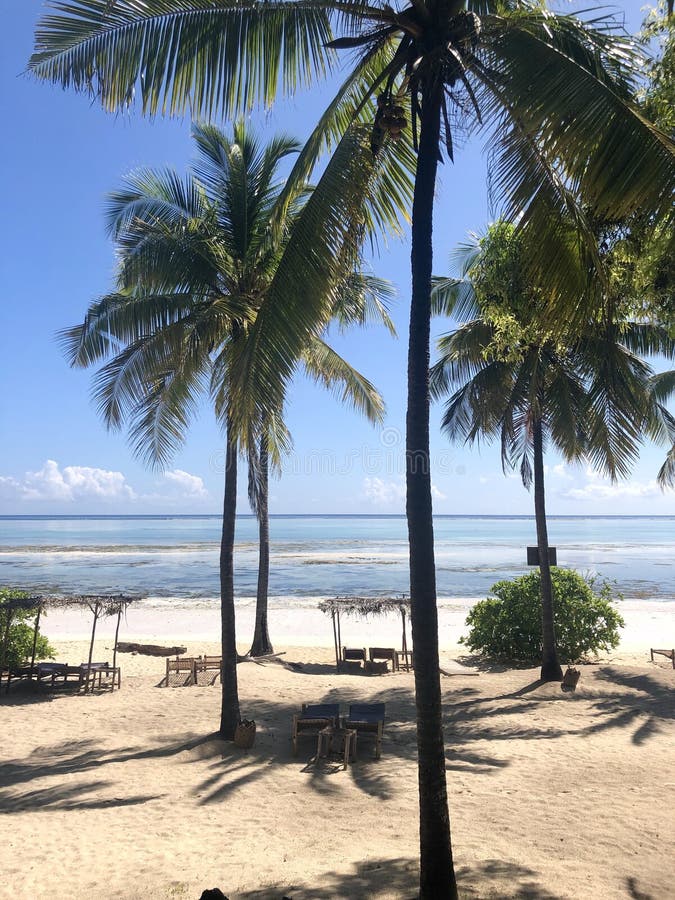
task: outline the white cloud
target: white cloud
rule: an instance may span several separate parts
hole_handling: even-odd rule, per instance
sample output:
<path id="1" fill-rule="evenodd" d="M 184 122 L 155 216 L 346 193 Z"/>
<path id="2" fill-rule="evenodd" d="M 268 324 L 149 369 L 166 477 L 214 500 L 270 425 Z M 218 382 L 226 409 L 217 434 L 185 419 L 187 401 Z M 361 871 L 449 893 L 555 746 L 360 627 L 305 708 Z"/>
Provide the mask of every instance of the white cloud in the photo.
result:
<path id="1" fill-rule="evenodd" d="M 633 481 L 614 483 L 604 478 L 592 469 L 588 468 L 585 473 L 586 483 L 580 487 L 570 488 L 560 492 L 561 497 L 569 499 L 582 501 L 628 499 L 650 498 L 660 495 L 661 491 L 655 480 L 645 482 Z"/>
<path id="2" fill-rule="evenodd" d="M 175 469 L 164 473 L 165 479 L 183 496 L 193 498 L 206 498 L 208 494 L 202 478 L 179 469 Z"/>
<path id="3" fill-rule="evenodd" d="M 573 477 L 569 472 L 567 467 L 563 462 L 550 468 L 545 465 L 545 473 L 550 476 L 559 478 L 566 481 L 574 481 Z"/>
<path id="4" fill-rule="evenodd" d="M 0 484 L 4 496 L 29 501 L 59 501 L 68 503 L 84 500 L 135 500 L 136 494 L 126 482 L 125 476 L 120 472 L 84 466 L 67 466 L 61 469 L 58 462 L 48 459 L 40 470 L 26 472 L 22 478 L 0 477 Z"/>
<path id="5" fill-rule="evenodd" d="M 382 479 L 378 477 L 365 477 L 363 481 L 363 488 L 366 498 L 377 505 L 387 505 L 400 502 L 405 499 L 406 490 L 404 481 L 390 481 L 386 482 Z"/>
<path id="6" fill-rule="evenodd" d="M 385 481 L 378 477 L 366 477 L 363 481 L 363 490 L 365 497 L 376 505 L 400 505 L 405 500 L 406 494 L 406 488 L 404 479 L 397 480 Z M 434 498 L 438 500 L 445 500 L 447 496 L 443 493 L 432 483 L 431 491 Z"/>
<path id="7" fill-rule="evenodd" d="M 7 502 L 33 504 L 42 503 L 90 508 L 95 504 L 97 508 L 102 504 L 114 504 L 114 508 L 130 508 L 137 512 L 138 505 L 176 508 L 183 504 L 201 504 L 210 500 L 210 496 L 201 477 L 179 469 L 168 471 L 155 484 L 155 490 L 145 493 L 133 489 L 122 472 L 87 466 L 63 466 L 53 460 L 47 460 L 39 470 L 25 472 L 22 477 L 0 476 L 0 499 Z"/>

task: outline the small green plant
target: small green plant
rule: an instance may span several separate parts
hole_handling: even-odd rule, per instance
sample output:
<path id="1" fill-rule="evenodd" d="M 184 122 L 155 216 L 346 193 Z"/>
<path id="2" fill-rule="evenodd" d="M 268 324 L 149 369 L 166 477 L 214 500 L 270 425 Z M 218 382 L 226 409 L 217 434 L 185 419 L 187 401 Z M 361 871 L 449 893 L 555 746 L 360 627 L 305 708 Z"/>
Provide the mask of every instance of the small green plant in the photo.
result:
<path id="1" fill-rule="evenodd" d="M 8 608 L 8 601 L 18 599 L 27 599 L 31 595 L 25 592 L 0 587 L 0 666 L 14 668 L 31 659 L 33 650 L 34 626 L 26 621 L 34 619 L 35 613 L 31 610 L 14 609 L 10 612 Z M 36 659 L 54 659 L 54 650 L 45 636 L 38 632 L 36 647 Z M 7 632 L 8 615 L 10 619 L 10 624 L 6 651 L 4 645 Z"/>
<path id="2" fill-rule="evenodd" d="M 542 643 L 540 575 L 538 570 L 510 581 L 500 581 L 492 586 L 491 592 L 494 596 L 478 602 L 467 615 L 466 624 L 470 629 L 469 634 L 460 639 L 469 649 L 496 658 L 536 663 L 541 660 Z M 605 581 L 596 586 L 595 579 L 583 576 L 574 570 L 553 567 L 551 571 L 554 606 L 554 619 L 559 657 L 567 663 L 573 663 L 587 655 L 609 650 L 617 646 L 620 640 L 619 629 L 624 627 L 624 620 L 614 606 L 611 586 Z"/>

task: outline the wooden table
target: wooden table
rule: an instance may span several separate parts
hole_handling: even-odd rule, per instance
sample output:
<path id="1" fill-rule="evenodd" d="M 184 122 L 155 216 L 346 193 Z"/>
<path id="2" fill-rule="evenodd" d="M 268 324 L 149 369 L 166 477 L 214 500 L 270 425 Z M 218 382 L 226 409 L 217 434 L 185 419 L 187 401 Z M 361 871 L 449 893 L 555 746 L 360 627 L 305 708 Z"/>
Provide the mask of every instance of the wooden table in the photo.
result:
<path id="1" fill-rule="evenodd" d="M 343 751 L 343 768 L 346 769 L 351 758 L 352 762 L 356 759 L 357 733 L 354 729 L 340 728 L 329 725 L 321 729 L 318 733 L 318 739 L 317 754 L 314 762 L 318 762 L 319 758 L 328 756 L 333 751 L 334 743 L 336 741 L 336 748 L 335 752 L 339 753 Z"/>

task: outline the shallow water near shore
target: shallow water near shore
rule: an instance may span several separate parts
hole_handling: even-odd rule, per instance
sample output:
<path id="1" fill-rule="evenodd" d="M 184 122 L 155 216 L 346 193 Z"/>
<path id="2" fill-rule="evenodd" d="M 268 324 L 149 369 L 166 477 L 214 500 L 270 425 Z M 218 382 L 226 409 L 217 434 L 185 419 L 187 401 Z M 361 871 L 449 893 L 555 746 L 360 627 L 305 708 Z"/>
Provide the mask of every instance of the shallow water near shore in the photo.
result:
<path id="1" fill-rule="evenodd" d="M 218 567 L 220 520 L 218 516 L 141 516 L 37 517 L 0 517 L 0 583 L 37 591 L 82 592 L 101 590 L 126 592 L 159 598 L 215 600 L 219 594 Z M 288 605 L 319 595 L 354 594 L 371 595 L 409 590 L 406 520 L 403 516 L 314 516 L 273 516 L 271 520 L 272 564 L 270 582 L 271 602 Z M 675 602 L 675 517 L 549 517 L 550 544 L 557 546 L 559 564 L 611 580 L 625 597 Z M 525 547 L 535 543 L 535 523 L 531 517 L 485 516 L 435 517 L 435 544 L 439 598 L 447 601 L 485 596 L 493 582 L 526 573 Z M 242 516 L 237 519 L 236 590 L 241 603 L 254 596 L 257 573 L 257 527 L 254 517 Z"/>

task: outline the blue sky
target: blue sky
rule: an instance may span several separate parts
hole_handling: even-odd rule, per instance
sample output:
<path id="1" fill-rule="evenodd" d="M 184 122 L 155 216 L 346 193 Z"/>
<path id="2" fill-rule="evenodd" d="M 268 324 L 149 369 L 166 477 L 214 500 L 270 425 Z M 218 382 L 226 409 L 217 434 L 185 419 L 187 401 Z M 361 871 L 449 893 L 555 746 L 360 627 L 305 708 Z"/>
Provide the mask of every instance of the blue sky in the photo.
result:
<path id="1" fill-rule="evenodd" d="M 2 236 L 0 327 L 2 346 L 0 357 L 0 514 L 173 513 L 219 512 L 222 493 L 222 438 L 207 405 L 191 429 L 188 441 L 166 473 L 149 471 L 132 456 L 124 434 L 106 432 L 90 399 L 91 372 L 68 369 L 56 340 L 57 330 L 80 322 L 89 302 L 111 287 L 114 269 L 113 249 L 105 234 L 102 213 L 105 195 L 131 170 L 140 166 L 185 168 L 192 155 L 188 120 L 143 120 L 139 114 L 107 116 L 86 98 L 37 82 L 21 74 L 32 49 L 33 29 L 43 6 L 38 0 L 23 0 L 4 12 L 0 59 L 0 97 L 5 133 L 2 148 L 5 194 Z M 388 405 L 384 428 L 373 428 L 314 385 L 298 378 L 291 393 L 287 419 L 295 444 L 282 478 L 272 485 L 272 513 L 395 513 L 404 511 L 403 462 L 409 244 L 407 239 L 392 244 L 373 261 L 374 271 L 394 281 L 399 295 L 393 314 L 400 337 L 394 341 L 381 329 L 334 337 L 333 345 L 380 388 Z M 448 514 L 530 514 L 533 502 L 516 477 L 502 476 L 497 448 L 474 450 L 449 446 L 440 433 L 437 409 L 432 417 L 435 511 Z M 629 483 L 613 486 L 585 469 L 565 467 L 553 455 L 548 461 L 548 511 L 560 514 L 666 514 L 675 512 L 672 494 L 663 496 L 653 484 L 664 450 L 646 447 Z M 435 272 L 447 272 L 450 249 L 489 221 L 485 166 L 479 143 L 462 148 L 454 164 L 441 167 L 435 228 Z M 325 88 L 297 97 L 254 120 L 268 134 L 281 130 L 306 137 L 328 95 Z M 641 3 L 632 1 L 617 5 L 632 30 L 639 28 Z M 243 489 L 241 511 L 249 512 Z"/>

